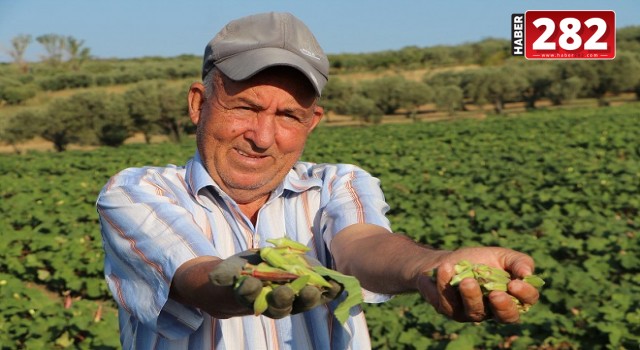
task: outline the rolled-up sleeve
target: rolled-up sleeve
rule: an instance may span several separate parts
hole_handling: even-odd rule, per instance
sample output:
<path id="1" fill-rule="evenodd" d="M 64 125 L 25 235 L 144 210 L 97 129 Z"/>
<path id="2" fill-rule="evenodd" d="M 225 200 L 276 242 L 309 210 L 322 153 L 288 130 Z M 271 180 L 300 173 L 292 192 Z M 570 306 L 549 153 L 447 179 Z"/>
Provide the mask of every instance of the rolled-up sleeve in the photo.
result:
<path id="1" fill-rule="evenodd" d="M 391 232 L 390 223 L 385 214 L 389 209 L 380 186 L 380 181 L 365 171 L 353 165 L 341 164 L 327 168 L 325 181 L 329 181 L 328 186 L 324 187 L 323 197 L 325 202 L 321 225 L 324 229 L 323 238 L 330 248 L 333 237 L 348 226 L 356 224 L 371 224 L 383 227 Z M 393 296 L 384 294 L 375 293 L 362 288 L 363 300 L 368 303 L 379 303 L 389 300 Z"/>
<path id="2" fill-rule="evenodd" d="M 186 191 L 174 191 L 171 187 L 180 185 L 167 183 L 159 173 L 147 168 L 125 170 L 111 179 L 101 192 L 96 203 L 99 215 L 105 255 L 105 275 L 109 288 L 120 307 L 147 327 L 170 339 L 182 337 L 197 329 L 202 321 L 202 316 L 199 310 L 182 305 L 169 299 L 169 292 L 173 276 L 178 267 L 187 261 L 199 256 L 209 255 L 219 256 L 211 242 L 194 220 L 192 215 L 184 206 L 185 199 L 177 196 L 189 196 Z"/>
<path id="3" fill-rule="evenodd" d="M 326 241 L 330 241 L 334 235 L 350 225 L 362 223 L 378 225 L 390 230 L 390 224 L 385 215 L 389 209 L 380 186 L 379 180 L 360 168 L 350 165 L 343 164 L 329 168 L 325 176 L 329 184 L 325 187 L 323 195 L 326 204 L 324 208 L 322 225 L 325 229 L 324 233 Z"/>

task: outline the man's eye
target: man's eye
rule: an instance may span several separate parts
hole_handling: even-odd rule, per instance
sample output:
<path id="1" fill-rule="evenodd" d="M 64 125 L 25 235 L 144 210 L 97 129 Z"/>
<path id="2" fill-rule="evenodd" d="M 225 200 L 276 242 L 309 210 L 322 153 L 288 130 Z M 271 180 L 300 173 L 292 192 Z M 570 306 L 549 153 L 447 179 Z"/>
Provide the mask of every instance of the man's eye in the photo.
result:
<path id="1" fill-rule="evenodd" d="M 234 108 L 235 113 L 240 115 L 247 116 L 253 115 L 255 113 L 255 109 L 250 106 L 238 106 Z"/>
<path id="2" fill-rule="evenodd" d="M 284 113 L 284 117 L 288 119 L 293 121 L 297 121 L 301 119 L 296 115 L 292 114 L 287 114 L 289 113 L 285 114 Z"/>

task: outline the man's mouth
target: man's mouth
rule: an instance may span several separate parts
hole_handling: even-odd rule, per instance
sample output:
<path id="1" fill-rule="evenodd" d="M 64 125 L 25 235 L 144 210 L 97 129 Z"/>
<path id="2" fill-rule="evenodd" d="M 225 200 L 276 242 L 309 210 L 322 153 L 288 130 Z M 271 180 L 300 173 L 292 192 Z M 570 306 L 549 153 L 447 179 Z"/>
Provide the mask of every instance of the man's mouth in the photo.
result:
<path id="1" fill-rule="evenodd" d="M 261 155 L 249 154 L 241 150 L 237 149 L 237 151 L 240 155 L 251 158 L 255 158 L 257 159 L 265 157 L 266 156 Z"/>

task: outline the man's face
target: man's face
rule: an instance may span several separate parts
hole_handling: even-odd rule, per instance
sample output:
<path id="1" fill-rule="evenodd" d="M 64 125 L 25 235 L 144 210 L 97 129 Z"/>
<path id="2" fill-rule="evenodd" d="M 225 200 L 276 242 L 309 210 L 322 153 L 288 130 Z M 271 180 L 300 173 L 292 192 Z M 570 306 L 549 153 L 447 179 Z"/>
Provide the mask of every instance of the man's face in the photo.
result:
<path id="1" fill-rule="evenodd" d="M 190 91 L 191 118 L 198 125 L 197 140 L 199 152 L 210 175 L 222 189 L 239 203 L 243 204 L 266 198 L 279 184 L 301 155 L 307 137 L 320 120 L 323 114 L 322 108 L 316 105 L 316 96 L 307 79 L 299 72 L 290 68 L 270 68 L 248 80 L 239 82 L 232 81 L 220 74 L 215 81 L 213 94 L 201 100 L 199 113 L 193 110 L 193 94 L 198 94 L 202 85 L 194 84 Z"/>

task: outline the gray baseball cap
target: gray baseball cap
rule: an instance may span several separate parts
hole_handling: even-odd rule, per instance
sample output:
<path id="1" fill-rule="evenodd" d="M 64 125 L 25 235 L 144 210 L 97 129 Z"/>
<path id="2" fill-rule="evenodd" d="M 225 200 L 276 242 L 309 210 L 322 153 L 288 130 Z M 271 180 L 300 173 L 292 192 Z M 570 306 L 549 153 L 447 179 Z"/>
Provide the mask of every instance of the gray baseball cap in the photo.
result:
<path id="1" fill-rule="evenodd" d="M 314 36 L 306 25 L 290 13 L 278 13 L 272 12 L 247 16 L 230 22 L 209 42 L 205 49 L 202 73 L 203 79 L 211 70 L 215 66 L 230 79 L 237 81 L 246 80 L 264 69 L 274 66 L 288 66 L 298 69 L 309 79 L 319 96 L 328 79 L 329 71 L 329 61 Z"/>

